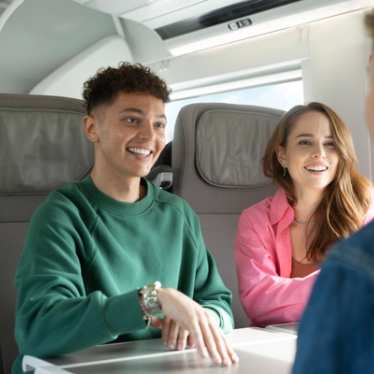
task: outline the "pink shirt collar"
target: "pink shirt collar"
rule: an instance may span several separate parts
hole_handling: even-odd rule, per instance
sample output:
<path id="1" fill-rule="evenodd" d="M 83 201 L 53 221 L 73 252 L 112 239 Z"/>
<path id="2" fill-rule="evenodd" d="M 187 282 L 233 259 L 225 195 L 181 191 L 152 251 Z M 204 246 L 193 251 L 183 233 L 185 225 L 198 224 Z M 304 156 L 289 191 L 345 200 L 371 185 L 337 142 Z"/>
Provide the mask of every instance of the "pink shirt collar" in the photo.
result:
<path id="1" fill-rule="evenodd" d="M 286 277 L 290 277 L 291 271 L 291 265 L 292 251 L 289 227 L 292 223 L 294 219 L 294 210 L 289 203 L 285 191 L 279 187 L 271 201 L 270 210 L 270 222 L 275 230 L 276 239 L 275 246 L 278 259 L 280 276 Z"/>
<path id="2" fill-rule="evenodd" d="M 289 203 L 285 192 L 282 188 L 278 188 L 278 189 L 272 199 L 270 209 L 270 219 L 272 226 L 281 222 L 287 227 L 293 222 L 294 218 L 294 211 L 292 207 Z"/>

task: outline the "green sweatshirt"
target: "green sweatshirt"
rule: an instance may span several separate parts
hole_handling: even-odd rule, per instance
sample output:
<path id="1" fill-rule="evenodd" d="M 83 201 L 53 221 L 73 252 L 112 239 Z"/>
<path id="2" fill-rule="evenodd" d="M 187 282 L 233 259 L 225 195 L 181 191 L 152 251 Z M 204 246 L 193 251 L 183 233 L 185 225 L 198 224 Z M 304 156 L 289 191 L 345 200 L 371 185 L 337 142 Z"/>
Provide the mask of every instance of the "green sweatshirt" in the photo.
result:
<path id="1" fill-rule="evenodd" d="M 223 284 L 212 257 L 206 249 L 197 217 L 185 201 L 175 195 L 168 193 L 145 181 L 147 192 L 143 199 L 134 203 L 125 203 L 114 200 L 97 189 L 91 178 L 87 178 L 79 183 L 69 184 L 50 194 L 46 201 L 37 209 L 30 224 L 25 246 L 18 266 L 16 278 L 17 296 L 16 325 L 16 339 L 21 353 L 42 357 L 64 354 L 111 341 L 121 336 L 122 340 L 142 339 L 160 336 L 158 330 L 146 327 L 138 300 L 137 290 L 146 284 L 158 280 L 166 287 L 176 288 L 202 305 L 217 312 L 222 329 L 232 328 L 231 293 Z M 15 372 L 20 372 L 20 355 L 13 368 Z"/>

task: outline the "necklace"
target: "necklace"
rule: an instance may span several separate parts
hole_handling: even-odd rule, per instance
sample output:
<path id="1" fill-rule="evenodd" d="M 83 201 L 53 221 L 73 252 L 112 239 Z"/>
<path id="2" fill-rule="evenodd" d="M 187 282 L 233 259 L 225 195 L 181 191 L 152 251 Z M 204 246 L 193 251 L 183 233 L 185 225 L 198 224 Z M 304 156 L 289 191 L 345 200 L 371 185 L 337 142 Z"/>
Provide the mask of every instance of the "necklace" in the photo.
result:
<path id="1" fill-rule="evenodd" d="M 296 216 L 294 219 L 294 223 L 301 225 L 307 224 L 308 222 L 308 220 L 304 221 L 296 219 Z"/>

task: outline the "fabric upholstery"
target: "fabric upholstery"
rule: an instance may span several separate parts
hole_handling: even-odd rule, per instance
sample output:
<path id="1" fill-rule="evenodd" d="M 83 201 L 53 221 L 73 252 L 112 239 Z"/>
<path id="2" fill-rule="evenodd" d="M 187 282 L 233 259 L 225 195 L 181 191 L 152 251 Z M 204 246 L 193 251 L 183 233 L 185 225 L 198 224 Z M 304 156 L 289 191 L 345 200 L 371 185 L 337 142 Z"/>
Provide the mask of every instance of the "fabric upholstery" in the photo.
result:
<path id="1" fill-rule="evenodd" d="M 233 291 L 233 309 L 236 327 L 248 326 L 249 322 L 240 305 L 233 254 L 234 242 L 239 214 L 247 207 L 274 193 L 275 187 L 272 182 L 263 176 L 261 162 L 266 145 L 283 112 L 278 110 L 253 106 L 216 103 L 189 104 L 181 110 L 177 119 L 173 144 L 172 163 L 173 175 L 173 192 L 185 198 L 199 215 L 207 246 L 214 255 L 224 282 Z"/>
<path id="2" fill-rule="evenodd" d="M 197 119 L 196 128 L 196 167 L 201 177 L 209 184 L 224 188 L 232 188 L 236 189 L 263 186 L 272 182 L 263 175 L 261 161 L 266 144 L 273 131 L 274 118 L 276 122 L 279 117 L 278 113 L 269 112 L 253 108 L 250 118 L 246 109 L 240 108 L 218 108 L 205 110 Z"/>
<path id="3" fill-rule="evenodd" d="M 1 96 L 0 107 L 0 136 L 1 140 L 0 155 L 0 168 L 1 172 L 0 185 L 0 194 L 10 194 L 42 193 L 53 189 L 65 181 L 80 178 L 87 174 L 92 159 L 91 146 L 86 140 L 80 125 L 82 117 L 83 107 L 82 103 L 65 99 L 55 100 L 40 96 L 30 96 L 28 100 L 23 98 L 21 104 L 18 100 L 12 100 L 12 95 Z"/>
<path id="4" fill-rule="evenodd" d="M 87 174 L 93 162 L 93 152 L 91 144 L 84 137 L 81 124 L 84 110 L 82 101 L 63 97 L 0 94 L 0 258 L 0 332 L 0 352 L 3 373 L 10 373 L 12 363 L 17 354 L 17 349 L 14 334 L 15 300 L 15 275 L 16 267 L 23 245 L 29 221 L 33 212 L 51 190 L 65 182 L 79 180 Z"/>

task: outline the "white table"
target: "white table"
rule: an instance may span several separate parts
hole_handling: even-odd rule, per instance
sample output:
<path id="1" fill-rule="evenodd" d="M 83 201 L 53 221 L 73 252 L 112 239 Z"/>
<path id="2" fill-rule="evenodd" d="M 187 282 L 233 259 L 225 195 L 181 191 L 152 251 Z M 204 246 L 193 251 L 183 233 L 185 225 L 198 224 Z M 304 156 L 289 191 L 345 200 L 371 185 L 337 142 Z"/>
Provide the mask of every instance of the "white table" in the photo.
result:
<path id="1" fill-rule="evenodd" d="M 240 359 L 240 363 L 229 367 L 222 367 L 215 364 L 209 359 L 201 358 L 194 348 L 183 351 L 171 351 L 166 348 L 159 339 L 136 341 L 98 346 L 58 358 L 49 360 L 40 360 L 31 356 L 25 356 L 23 360 L 24 369 L 35 370 L 35 374 L 70 373 L 77 374 L 92 373 L 90 374 L 103 373 L 109 374 L 130 373 L 155 374 L 167 373 L 172 374 L 200 373 L 209 374 L 218 373 L 257 374 L 289 374 L 295 353 L 296 334 L 277 330 L 254 328 L 236 329 L 227 336 Z"/>

